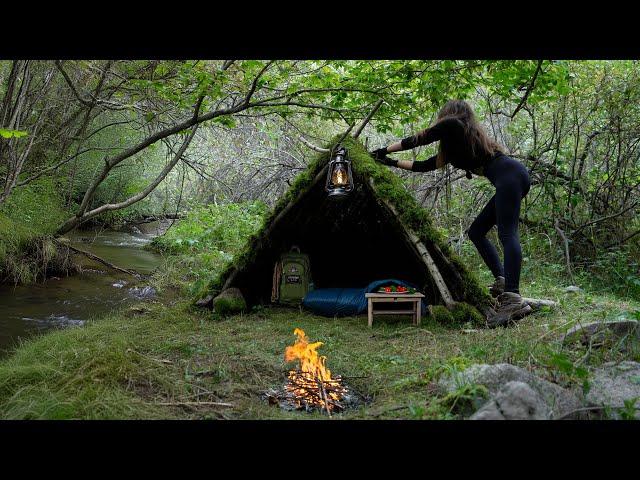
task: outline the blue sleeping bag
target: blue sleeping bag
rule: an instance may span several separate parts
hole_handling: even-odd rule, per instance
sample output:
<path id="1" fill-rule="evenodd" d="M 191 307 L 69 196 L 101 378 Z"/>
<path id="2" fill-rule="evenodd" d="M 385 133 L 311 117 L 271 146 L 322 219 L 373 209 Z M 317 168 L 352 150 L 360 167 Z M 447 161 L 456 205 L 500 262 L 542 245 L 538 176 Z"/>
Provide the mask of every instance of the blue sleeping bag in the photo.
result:
<path id="1" fill-rule="evenodd" d="M 386 279 L 372 282 L 364 288 L 328 288 L 312 290 L 307 293 L 302 302 L 302 305 L 309 310 L 318 315 L 329 317 L 342 316 L 353 316 L 367 311 L 367 300 L 364 294 L 377 291 L 380 286 L 385 285 L 405 286 L 418 289 L 416 286 L 410 283 L 394 279 Z M 423 298 L 422 303 L 422 316 L 426 311 L 426 303 Z"/>

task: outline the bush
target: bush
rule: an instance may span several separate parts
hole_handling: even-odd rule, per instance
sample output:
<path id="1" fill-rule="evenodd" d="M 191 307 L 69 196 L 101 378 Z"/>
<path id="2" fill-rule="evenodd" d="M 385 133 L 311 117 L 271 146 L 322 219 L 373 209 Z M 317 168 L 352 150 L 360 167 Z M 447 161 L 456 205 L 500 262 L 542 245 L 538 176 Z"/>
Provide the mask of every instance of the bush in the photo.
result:
<path id="1" fill-rule="evenodd" d="M 187 217 L 179 222 L 162 236 L 154 238 L 148 248 L 171 255 L 166 264 L 167 275 L 163 278 L 157 277 L 158 287 L 184 282 L 183 287 L 188 295 L 197 299 L 206 294 L 209 281 L 214 277 L 232 260 L 234 256 L 244 245 L 248 238 L 258 230 L 262 224 L 268 208 L 263 202 L 247 202 L 245 203 L 197 206 L 188 213 Z"/>

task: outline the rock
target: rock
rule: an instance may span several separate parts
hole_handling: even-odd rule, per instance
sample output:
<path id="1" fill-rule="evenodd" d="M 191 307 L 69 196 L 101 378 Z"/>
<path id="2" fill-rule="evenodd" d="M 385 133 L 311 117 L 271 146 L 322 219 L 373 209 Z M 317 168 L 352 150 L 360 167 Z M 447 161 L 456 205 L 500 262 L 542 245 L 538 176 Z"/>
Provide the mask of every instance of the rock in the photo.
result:
<path id="1" fill-rule="evenodd" d="M 640 407 L 640 363 L 632 361 L 624 361 L 618 364 L 611 362 L 605 363 L 601 367 L 594 369 L 591 381 L 591 387 L 586 397 L 586 403 L 590 406 L 605 406 L 613 408 L 620 408 L 625 406 L 623 401 L 638 398 L 637 407 Z M 636 411 L 636 419 L 640 419 L 640 411 Z M 614 410 L 614 415 L 617 419 L 619 415 Z"/>
<path id="2" fill-rule="evenodd" d="M 244 311 L 247 307 L 246 302 L 241 292 L 238 288 L 233 287 L 225 290 L 213 299 L 213 306 L 215 311 L 223 315 L 238 313 Z"/>
<path id="3" fill-rule="evenodd" d="M 133 297 L 139 300 L 142 300 L 155 297 L 157 292 L 154 287 L 148 286 L 142 287 L 133 287 L 128 289 L 128 294 Z"/>
<path id="4" fill-rule="evenodd" d="M 601 346 L 607 341 L 619 341 L 624 339 L 624 337 L 635 340 L 640 340 L 640 325 L 637 320 L 629 319 L 620 319 L 616 320 L 598 321 L 572 327 L 562 338 L 562 342 L 566 344 L 578 341 L 585 345 L 592 344 L 592 346 Z"/>
<path id="5" fill-rule="evenodd" d="M 564 291 L 567 293 L 578 293 L 583 291 L 584 290 L 577 286 L 569 286 L 564 289 Z"/>
<path id="6" fill-rule="evenodd" d="M 503 385 L 494 398 L 489 401 L 469 418 L 472 420 L 547 420 L 551 418 L 551 410 L 539 393 L 526 383 L 517 381 L 511 381 Z"/>
<path id="7" fill-rule="evenodd" d="M 479 384 L 486 387 L 491 397 L 495 398 L 505 384 L 511 382 L 520 382 L 528 384 L 544 401 L 549 409 L 551 417 L 556 418 L 581 407 L 581 400 L 575 393 L 560 386 L 538 377 L 523 369 L 510 364 L 503 363 L 494 365 L 480 364 L 473 365 L 461 372 L 440 379 L 438 383 L 439 387 L 448 393 L 456 391 L 464 384 Z"/>
<path id="8" fill-rule="evenodd" d="M 209 295 L 204 298 L 198 300 L 195 304 L 197 307 L 204 308 L 209 308 L 209 309 L 213 308 L 213 298 L 215 298 L 211 295 Z"/>

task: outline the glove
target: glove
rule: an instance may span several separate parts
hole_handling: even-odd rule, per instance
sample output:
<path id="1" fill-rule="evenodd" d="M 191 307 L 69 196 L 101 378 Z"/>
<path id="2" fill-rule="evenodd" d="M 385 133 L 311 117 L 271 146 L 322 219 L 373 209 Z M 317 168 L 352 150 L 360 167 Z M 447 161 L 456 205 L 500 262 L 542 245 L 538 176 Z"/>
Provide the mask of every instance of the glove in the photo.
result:
<path id="1" fill-rule="evenodd" d="M 398 160 L 390 158 L 386 156 L 384 156 L 379 158 L 375 158 L 376 162 L 381 163 L 387 166 L 397 167 L 398 165 Z"/>
<path id="2" fill-rule="evenodd" d="M 369 153 L 377 160 L 379 160 L 383 158 L 388 154 L 387 149 L 387 147 L 377 149 Z"/>

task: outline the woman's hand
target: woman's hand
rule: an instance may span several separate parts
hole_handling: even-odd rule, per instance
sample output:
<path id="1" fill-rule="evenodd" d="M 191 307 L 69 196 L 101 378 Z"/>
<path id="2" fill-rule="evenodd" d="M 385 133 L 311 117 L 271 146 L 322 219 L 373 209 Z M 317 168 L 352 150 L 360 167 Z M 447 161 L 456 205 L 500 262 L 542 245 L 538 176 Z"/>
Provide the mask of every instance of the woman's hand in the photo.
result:
<path id="1" fill-rule="evenodd" d="M 387 148 L 388 147 L 384 147 L 378 149 L 371 152 L 369 153 L 378 161 L 386 157 L 387 153 L 388 153 Z"/>
<path id="2" fill-rule="evenodd" d="M 399 167 L 398 166 L 398 160 L 390 158 L 386 156 L 384 156 L 379 158 L 375 158 L 376 162 L 381 163 L 387 166 Z"/>

